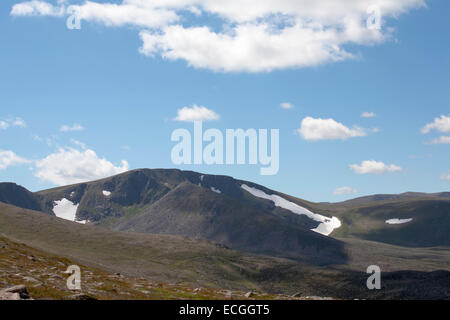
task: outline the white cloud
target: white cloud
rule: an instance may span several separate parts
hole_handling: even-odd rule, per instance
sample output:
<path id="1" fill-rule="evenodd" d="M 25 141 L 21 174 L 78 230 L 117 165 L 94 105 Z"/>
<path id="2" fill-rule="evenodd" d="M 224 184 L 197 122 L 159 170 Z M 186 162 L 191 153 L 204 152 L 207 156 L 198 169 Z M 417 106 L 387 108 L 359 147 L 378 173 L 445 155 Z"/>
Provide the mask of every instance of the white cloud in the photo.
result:
<path id="1" fill-rule="evenodd" d="M 62 16 L 66 13 L 64 7 L 58 7 L 44 1 L 33 0 L 16 4 L 13 6 L 10 14 L 13 16 L 35 16 L 39 15 L 44 16 Z"/>
<path id="2" fill-rule="evenodd" d="M 17 117 L 15 118 L 10 118 L 6 120 L 1 120 L 0 123 L 0 130 L 5 130 L 11 127 L 17 127 L 26 128 L 27 126 L 26 122 L 21 118 Z"/>
<path id="3" fill-rule="evenodd" d="M 199 121 L 208 121 L 217 120 L 221 117 L 220 116 L 212 110 L 209 109 L 203 106 L 199 106 L 194 104 L 192 107 L 185 107 L 181 109 L 178 110 L 178 112 L 177 117 L 173 120 L 180 121 L 188 122 Z"/>
<path id="4" fill-rule="evenodd" d="M 426 125 L 421 131 L 424 134 L 426 134 L 433 130 L 446 133 L 446 132 L 450 132 L 450 116 L 441 115 L 441 117 L 439 118 L 435 118 L 433 122 Z"/>
<path id="5" fill-rule="evenodd" d="M 441 136 L 438 138 L 436 138 L 432 140 L 432 141 L 428 143 L 431 144 L 450 144 L 450 136 Z"/>
<path id="6" fill-rule="evenodd" d="M 61 148 L 55 153 L 51 154 L 45 158 L 36 162 L 36 169 L 35 176 L 45 181 L 48 181 L 57 185 L 65 185 L 95 180 L 121 173 L 130 170 L 127 161 L 123 160 L 120 166 L 116 166 L 105 158 L 99 158 L 95 152 L 89 149 L 81 151 L 71 148 Z"/>
<path id="7" fill-rule="evenodd" d="M 346 186 L 344 187 L 338 188 L 335 190 L 333 192 L 334 195 L 349 195 L 356 194 L 358 191 L 356 189 Z"/>
<path id="8" fill-rule="evenodd" d="M 301 123 L 301 127 L 296 131 L 306 140 L 310 140 L 314 141 L 323 140 L 346 140 L 350 138 L 366 136 L 367 134 L 366 130 L 362 128 L 355 126 L 353 128 L 349 128 L 333 119 L 323 119 L 319 118 L 305 117 Z"/>
<path id="9" fill-rule="evenodd" d="M 4 170 L 11 166 L 22 164 L 29 163 L 30 161 L 21 157 L 17 156 L 13 151 L 7 150 L 0 150 L 0 170 Z"/>
<path id="10" fill-rule="evenodd" d="M 441 179 L 446 181 L 450 181 L 450 170 L 448 173 L 444 174 L 441 175 Z"/>
<path id="11" fill-rule="evenodd" d="M 361 117 L 366 118 L 371 118 L 376 117 L 376 114 L 372 112 L 363 112 L 361 115 Z"/>
<path id="12" fill-rule="evenodd" d="M 16 127 L 26 128 L 27 126 L 26 122 L 21 118 L 16 118 L 12 121 L 12 125 Z"/>
<path id="13" fill-rule="evenodd" d="M 70 126 L 68 125 L 63 125 L 60 127 L 60 131 L 63 132 L 67 132 L 80 131 L 84 130 L 84 127 L 77 123 L 74 123 L 74 124 Z"/>
<path id="14" fill-rule="evenodd" d="M 124 1 L 123 4 L 119 5 L 112 3 L 99 3 L 88 1 L 79 6 L 72 6 L 75 10 L 79 12 L 79 18 L 88 21 L 93 21 L 102 23 L 107 26 L 115 26 L 134 25 L 140 27 L 150 28 L 159 27 L 179 20 L 179 16 L 172 10 L 163 8 L 158 8 L 151 3 L 151 1 Z"/>
<path id="15" fill-rule="evenodd" d="M 362 165 L 352 164 L 349 166 L 351 170 L 358 174 L 380 174 L 392 172 L 397 172 L 402 171 L 402 168 L 398 166 L 393 164 L 389 165 L 387 165 L 382 162 L 371 160 L 367 160 L 369 161 L 364 161 L 360 164 Z"/>
<path id="16" fill-rule="evenodd" d="M 267 24 L 242 24 L 235 27 L 228 32 L 216 33 L 206 26 L 186 28 L 180 25 L 170 26 L 163 29 L 163 33 L 154 33 L 143 30 L 140 34 L 143 44 L 139 51 L 144 55 L 151 56 L 158 54 L 169 60 L 186 60 L 190 66 L 197 68 L 208 69 L 219 72 L 268 72 L 279 69 L 308 67 L 330 62 L 342 61 L 354 57 L 351 53 L 345 51 L 333 39 L 337 37 L 334 30 L 328 30 L 315 31 L 297 26 L 287 27 L 276 32 L 271 32 L 271 26 Z"/>
<path id="17" fill-rule="evenodd" d="M 64 3 L 54 6 L 44 1 L 33 0 L 14 5 L 10 14 L 14 16 L 26 16 L 35 15 L 50 16 L 69 15 L 69 8 L 76 11 L 81 19 L 101 23 L 107 26 L 116 26 L 132 25 L 138 28 L 143 42 L 140 52 L 149 56 L 159 55 L 169 60 L 184 60 L 191 66 L 226 72 L 259 72 L 279 69 L 309 67 L 353 58 L 355 54 L 343 48 L 349 45 L 372 45 L 384 42 L 390 38 L 392 27 L 368 28 L 366 22 L 369 17 L 368 8 L 374 6 L 379 8 L 383 18 L 388 17 L 396 18 L 409 10 L 425 5 L 425 0 L 348 0 L 344 1 L 328 0 L 226 0 L 124 0 L 120 3 L 91 1 L 87 1 L 80 5 L 67 7 Z M 205 19 L 200 18 L 204 15 L 214 16 L 218 21 L 209 24 Z M 181 24 L 188 21 L 191 28 Z M 218 29 L 217 25 L 224 25 Z"/>
<path id="18" fill-rule="evenodd" d="M 280 106 L 281 108 L 287 110 L 295 108 L 293 107 L 295 106 L 291 103 L 287 102 L 284 102 L 280 104 Z"/>

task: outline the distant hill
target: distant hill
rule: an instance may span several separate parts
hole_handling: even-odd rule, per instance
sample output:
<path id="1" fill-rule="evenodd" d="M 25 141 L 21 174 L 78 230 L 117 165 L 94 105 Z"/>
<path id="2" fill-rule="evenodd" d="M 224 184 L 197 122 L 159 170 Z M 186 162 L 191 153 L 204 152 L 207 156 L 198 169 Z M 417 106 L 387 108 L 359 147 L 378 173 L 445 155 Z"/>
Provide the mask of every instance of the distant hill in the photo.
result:
<path id="1" fill-rule="evenodd" d="M 41 198 L 37 195 L 18 185 L 14 183 L 0 183 L 0 202 L 16 206 L 27 209 L 40 211 L 42 208 L 41 202 Z"/>
<path id="2" fill-rule="evenodd" d="M 334 235 L 337 237 L 350 237 L 410 247 L 450 246 L 450 200 L 443 200 L 446 198 L 434 197 L 423 198 L 421 197 L 406 197 L 399 199 L 394 199 L 371 201 L 355 204 L 341 208 L 334 213 L 343 221 L 343 227 L 338 230 Z"/>
<path id="3" fill-rule="evenodd" d="M 394 200 L 406 200 L 435 199 L 439 199 L 450 200 L 450 192 L 432 193 L 408 192 L 400 194 L 380 194 L 361 197 L 345 201 L 340 203 L 347 205 L 349 204 L 354 205 L 367 204 L 372 202 L 376 202 Z"/>

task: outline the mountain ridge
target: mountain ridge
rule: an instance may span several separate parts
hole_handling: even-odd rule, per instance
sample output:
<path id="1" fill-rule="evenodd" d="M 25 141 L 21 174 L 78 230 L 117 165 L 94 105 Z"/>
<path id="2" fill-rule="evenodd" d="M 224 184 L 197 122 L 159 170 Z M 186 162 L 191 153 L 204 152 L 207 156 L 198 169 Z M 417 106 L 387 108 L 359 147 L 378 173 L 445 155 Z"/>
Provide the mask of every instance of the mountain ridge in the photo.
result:
<path id="1" fill-rule="evenodd" d="M 345 261 L 346 255 L 339 237 L 351 237 L 411 247 L 450 245 L 450 237 L 445 230 L 450 227 L 450 200 L 445 192 L 433 194 L 415 193 L 406 193 L 398 195 L 376 195 L 335 203 L 313 203 L 265 187 L 251 182 L 220 175 L 211 175 L 175 169 L 136 169 L 114 176 L 94 181 L 49 189 L 33 193 L 13 184 L 0 184 L 0 198 L 6 200 L 15 189 L 20 195 L 11 204 L 55 215 L 57 202 L 59 211 L 69 210 L 67 216 L 74 217 L 72 221 L 97 225 L 113 230 L 143 233 L 171 234 L 213 241 L 230 248 L 325 264 Z M 323 223 L 334 219 L 339 222 L 326 237 L 316 232 Z M 399 221 L 403 224 L 389 224 L 388 221 Z M 10 188 L 9 193 L 1 191 Z"/>

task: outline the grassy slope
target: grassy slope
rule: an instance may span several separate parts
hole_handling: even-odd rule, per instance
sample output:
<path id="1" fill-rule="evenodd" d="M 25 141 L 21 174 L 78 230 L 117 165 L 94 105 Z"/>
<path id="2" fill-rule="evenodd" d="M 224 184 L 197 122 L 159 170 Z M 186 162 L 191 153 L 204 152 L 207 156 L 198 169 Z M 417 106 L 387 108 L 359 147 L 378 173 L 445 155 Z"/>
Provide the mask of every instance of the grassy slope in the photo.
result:
<path id="1" fill-rule="evenodd" d="M 408 193 L 400 195 L 378 195 L 360 198 L 339 203 L 312 203 L 287 195 L 279 194 L 288 200 L 308 208 L 314 212 L 329 216 L 337 216 L 343 224 L 341 228 L 337 229 L 330 235 L 335 239 L 350 238 L 373 241 L 412 248 L 423 248 L 437 246 L 450 247 L 450 200 L 447 193 L 432 194 L 412 193 Z M 404 219 L 414 218 L 412 222 L 398 225 L 389 225 L 384 221 L 395 218 Z"/>
<path id="2" fill-rule="evenodd" d="M 180 285 L 153 282 L 143 278 L 137 278 L 115 274 L 83 265 L 63 257 L 52 254 L 0 237 L 0 289 L 18 285 L 26 285 L 32 299 L 47 299 L 68 300 L 75 299 L 75 295 L 81 293 L 94 299 L 107 300 L 127 300 L 131 299 L 136 300 L 187 299 L 204 300 L 211 299 L 218 300 L 234 299 L 247 300 L 246 292 L 238 291 L 229 291 L 206 288 L 197 288 Z M 64 273 L 69 265 L 78 265 L 82 271 L 81 280 L 82 291 L 72 291 L 67 288 L 66 283 L 68 275 Z M 250 299 L 300 299 L 282 295 L 274 295 L 262 293 L 254 293 Z"/>
<path id="3" fill-rule="evenodd" d="M 446 200 L 414 199 L 407 200 L 392 200 L 366 204 L 347 206 L 339 210 L 342 212 L 336 212 L 336 216 L 342 219 L 343 223 L 343 227 L 337 230 L 333 235 L 335 237 L 350 237 L 410 247 L 450 246 L 450 201 Z M 385 221 L 393 218 L 406 219 L 412 218 L 413 222 L 397 225 L 390 225 L 385 223 Z"/>
<path id="4" fill-rule="evenodd" d="M 40 213 L 0 204 L 0 232 L 11 239 L 19 240 L 31 246 L 78 261 L 85 264 L 107 270 L 151 279 L 155 281 L 240 290 L 251 290 L 294 293 L 299 288 L 288 274 L 278 274 L 278 269 L 299 269 L 308 271 L 308 266 L 303 266 L 288 260 L 257 256 L 225 249 L 209 242 L 191 240 L 187 238 L 167 235 L 136 234 L 111 231 L 97 227 L 80 225 Z M 274 280 L 266 279 L 269 275 L 274 275 Z"/>
<path id="5" fill-rule="evenodd" d="M 423 282 L 418 288 L 427 293 L 427 297 L 446 297 L 446 281 L 450 278 L 447 273 L 437 275 L 437 280 L 433 282 L 427 280 L 428 274 L 416 273 L 398 288 L 397 283 L 404 280 L 394 277 L 386 285 L 387 289 L 382 292 L 368 292 L 365 286 L 365 268 L 374 261 L 387 271 L 403 269 L 428 271 L 449 268 L 448 249 L 409 249 L 362 241 L 358 242 L 348 242 L 347 250 L 353 261 L 351 265 L 320 267 L 282 259 L 247 254 L 221 248 L 212 243 L 196 241 L 181 237 L 158 235 L 142 235 L 109 231 L 96 227 L 80 225 L 43 214 L 0 204 L 0 234 L 7 238 L 21 242 L 49 253 L 75 261 L 79 264 L 109 272 L 120 272 L 126 275 L 138 278 L 142 277 L 154 283 L 171 283 L 180 287 L 195 287 L 212 288 L 292 294 L 301 291 L 304 295 L 329 296 L 343 298 L 372 298 L 407 297 L 403 289 L 412 284 Z"/>

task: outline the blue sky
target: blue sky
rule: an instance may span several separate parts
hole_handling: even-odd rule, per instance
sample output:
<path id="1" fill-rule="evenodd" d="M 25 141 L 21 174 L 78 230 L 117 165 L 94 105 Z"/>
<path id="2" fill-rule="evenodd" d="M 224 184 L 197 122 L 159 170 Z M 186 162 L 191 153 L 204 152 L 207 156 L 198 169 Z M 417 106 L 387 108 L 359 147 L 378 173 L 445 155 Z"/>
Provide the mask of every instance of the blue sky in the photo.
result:
<path id="1" fill-rule="evenodd" d="M 316 43 L 320 35 L 315 29 L 297 30 L 300 37 L 307 31 L 313 30 L 311 42 L 302 39 L 292 45 L 292 39 L 282 34 L 274 40 L 274 49 L 253 29 L 254 39 L 239 28 L 260 26 L 254 17 L 240 17 L 234 12 L 211 9 L 200 1 L 191 1 L 204 12 L 200 15 L 190 7 L 175 10 L 182 18 L 182 22 L 168 22 L 163 26 L 151 26 L 133 21 L 112 20 L 101 11 L 84 12 L 80 30 L 69 30 L 66 26 L 67 13 L 19 10 L 12 14 L 13 6 L 23 2 L 3 0 L 0 6 L 0 181 L 13 181 L 34 191 L 51 187 L 73 178 L 138 168 L 177 168 L 215 174 L 223 174 L 250 181 L 311 201 L 339 201 L 358 196 L 379 193 L 399 193 L 407 191 L 434 192 L 450 190 L 450 144 L 430 142 L 443 136 L 442 142 L 448 142 L 450 109 L 450 2 L 443 0 L 426 1 L 426 7 L 412 6 L 422 1 L 402 0 L 406 7 L 389 9 L 379 32 L 367 34 L 363 31 L 324 43 Z M 171 161 L 171 132 L 178 128 L 192 129 L 192 123 L 173 121 L 181 107 L 203 106 L 219 115 L 219 120 L 204 122 L 205 128 L 253 128 L 280 129 L 280 170 L 276 176 L 260 176 L 258 166 L 174 166 Z M 325 133 L 321 139 L 313 140 L 296 131 L 307 117 L 313 120 L 334 119 L 321 124 Z M 337 27 L 347 11 L 343 11 L 339 17 L 319 17 L 312 13 L 305 18 L 319 21 L 332 29 Z M 71 4 L 83 5 L 84 1 L 49 2 L 57 8 Z M 281 10 L 292 14 L 292 19 L 304 19 L 293 7 Z M 332 51 L 320 55 L 333 44 L 352 56 Z M 61 126 L 79 124 L 83 130 L 62 131 Z M 317 52 L 308 57 L 305 53 L 309 44 L 318 45 Z M 366 162 L 370 160 L 385 164 L 378 172 Z M 336 122 L 346 127 L 347 133 L 330 129 Z M 203 34 L 204 29 L 192 30 L 190 26 L 207 26 L 211 32 Z M 280 108 L 282 102 L 292 103 L 293 109 Z M 375 117 L 360 117 L 363 112 L 374 112 Z M 239 48 L 239 40 L 254 47 Z M 339 195 L 333 194 L 334 190 L 349 186 Z M 278 9 L 274 4 L 267 12 L 276 14 Z M 359 130 L 363 136 L 351 137 L 351 132 Z M 95 1 L 104 4 L 109 2 L 120 5 L 122 1 Z M 147 41 L 142 37 L 142 31 L 152 36 Z M 225 28 L 236 28 L 230 37 Z M 139 51 L 145 41 L 151 46 Z M 351 169 L 350 165 L 359 165 L 361 170 Z M 170 29 L 174 24 L 185 29 Z M 431 123 L 426 133 L 421 129 Z M 327 0 L 321 10 L 327 10 Z"/>

